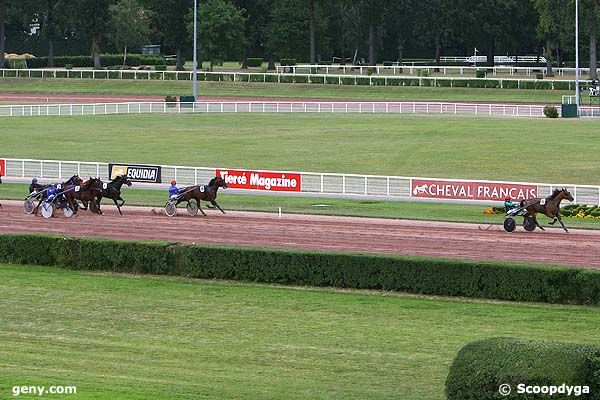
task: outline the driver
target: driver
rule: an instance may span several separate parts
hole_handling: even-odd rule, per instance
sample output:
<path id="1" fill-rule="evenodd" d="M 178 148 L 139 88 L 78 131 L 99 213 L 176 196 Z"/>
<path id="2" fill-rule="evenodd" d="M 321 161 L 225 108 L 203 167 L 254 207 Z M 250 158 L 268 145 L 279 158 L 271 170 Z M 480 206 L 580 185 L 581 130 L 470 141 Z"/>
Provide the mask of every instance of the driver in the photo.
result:
<path id="1" fill-rule="evenodd" d="M 32 193 L 43 187 L 42 185 L 38 184 L 38 179 L 34 177 L 31 181 L 31 183 L 29 186 L 29 193 Z"/>
<path id="2" fill-rule="evenodd" d="M 510 197 L 506 197 L 505 200 L 504 205 L 505 209 L 507 212 L 513 209 L 520 207 L 520 204 L 518 203 L 512 202 Z"/>
<path id="3" fill-rule="evenodd" d="M 50 184 L 48 187 L 46 192 L 48 201 L 52 201 L 55 196 L 57 192 L 57 189 L 55 184 Z"/>
<path id="4" fill-rule="evenodd" d="M 184 190 L 185 189 L 180 189 L 176 186 L 177 184 L 176 180 L 172 180 L 171 183 L 171 185 L 168 190 L 169 192 L 169 199 L 172 200 L 176 200 L 179 194 L 183 192 Z"/>

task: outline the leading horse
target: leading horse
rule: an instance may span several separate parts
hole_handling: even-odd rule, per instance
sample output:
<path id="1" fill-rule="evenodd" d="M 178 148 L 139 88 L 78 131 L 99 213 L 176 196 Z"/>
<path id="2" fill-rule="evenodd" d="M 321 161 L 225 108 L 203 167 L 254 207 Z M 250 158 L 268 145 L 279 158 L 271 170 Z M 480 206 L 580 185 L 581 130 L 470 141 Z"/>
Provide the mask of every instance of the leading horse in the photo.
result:
<path id="1" fill-rule="evenodd" d="M 560 204 L 562 200 L 574 201 L 574 199 L 570 193 L 565 187 L 561 189 L 555 189 L 551 195 L 545 198 L 537 198 L 524 200 L 522 204 L 526 209 L 525 218 L 529 217 L 532 218 L 536 225 L 538 227 L 543 231 L 544 229 L 538 222 L 535 214 L 540 213 L 554 219 L 548 224 L 553 225 L 558 220 L 566 233 L 568 230 L 562 222 L 560 211 Z"/>
<path id="2" fill-rule="evenodd" d="M 123 185 L 131 186 L 132 182 L 124 175 L 120 175 L 116 177 L 111 181 L 105 184 L 103 182 L 101 192 L 98 194 L 95 207 L 90 204 L 90 210 L 102 214 L 100 209 L 100 205 L 102 198 L 107 198 L 112 200 L 117 208 L 120 215 L 123 215 L 121 208 L 125 202 L 121 195 L 121 189 Z M 84 210 L 88 208 L 88 201 L 82 201 Z"/>
<path id="3" fill-rule="evenodd" d="M 199 185 L 187 187 L 184 188 L 182 194 L 176 203 L 176 205 L 184 201 L 190 202 L 190 200 L 195 200 L 201 213 L 206 217 L 206 214 L 201 207 L 200 201 L 205 201 L 210 202 L 213 206 L 217 208 L 224 214 L 226 214 L 216 202 L 217 192 L 220 187 L 227 189 L 227 185 L 225 181 L 222 177 L 216 177 L 211 179 L 208 185 Z"/>
<path id="4" fill-rule="evenodd" d="M 95 202 L 97 197 L 102 190 L 102 181 L 97 178 L 91 178 L 80 185 L 70 185 L 63 189 L 65 191 L 64 196 L 73 212 L 76 213 L 79 207 L 77 200 L 91 202 Z M 101 214 L 100 210 L 91 210 L 97 213 Z"/>

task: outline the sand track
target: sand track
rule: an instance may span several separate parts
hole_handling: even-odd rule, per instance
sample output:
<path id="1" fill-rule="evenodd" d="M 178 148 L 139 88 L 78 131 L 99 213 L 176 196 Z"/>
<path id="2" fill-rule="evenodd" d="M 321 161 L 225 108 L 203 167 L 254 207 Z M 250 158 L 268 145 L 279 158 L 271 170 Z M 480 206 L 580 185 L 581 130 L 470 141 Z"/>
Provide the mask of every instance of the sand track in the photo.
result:
<path id="1" fill-rule="evenodd" d="M 348 252 L 400 254 L 466 259 L 503 260 L 600 268 L 600 231 L 573 230 L 568 234 L 558 229 L 526 233 L 521 226 L 513 233 L 505 233 L 500 225 L 491 227 L 472 224 L 342 217 L 297 215 L 284 215 L 281 219 L 275 214 L 243 212 L 229 212 L 224 215 L 217 211 L 207 210 L 208 216 L 189 217 L 182 208 L 174 218 L 153 214 L 150 208 L 125 206 L 123 216 L 118 215 L 115 208 L 107 204 L 103 206 L 104 215 L 95 215 L 85 211 L 70 219 L 66 219 L 61 213 L 49 220 L 23 213 L 20 201 L 2 201 L 4 207 L 0 209 L 0 233 L 39 232 L 62 234 L 73 236 L 95 236 L 125 239 L 161 240 L 191 243 L 210 243 L 277 248 L 288 248 Z"/>

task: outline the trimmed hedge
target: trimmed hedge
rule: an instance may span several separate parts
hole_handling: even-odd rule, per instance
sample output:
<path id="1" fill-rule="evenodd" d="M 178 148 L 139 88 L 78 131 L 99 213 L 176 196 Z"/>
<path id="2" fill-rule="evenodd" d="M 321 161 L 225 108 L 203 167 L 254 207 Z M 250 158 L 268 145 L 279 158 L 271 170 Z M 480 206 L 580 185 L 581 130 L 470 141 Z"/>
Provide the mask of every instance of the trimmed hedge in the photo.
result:
<path id="1" fill-rule="evenodd" d="M 548 394 L 518 394 L 518 384 L 524 384 L 530 386 L 589 386 L 589 393 L 578 396 L 555 393 L 551 399 L 570 399 L 575 397 L 582 399 L 600 399 L 600 347 L 570 343 L 564 343 L 541 341 L 532 341 L 510 338 L 491 338 L 467 344 L 460 350 L 450 368 L 446 383 L 447 400 L 514 399 L 549 399 Z M 510 395 L 503 397 L 499 394 L 499 386 L 507 383 L 512 389 Z"/>
<path id="2" fill-rule="evenodd" d="M 139 54 L 127 54 L 127 66 L 154 65 L 176 65 L 176 60 L 170 59 L 166 59 L 160 56 L 145 55 Z M 55 67 L 65 67 L 68 63 L 74 67 L 94 67 L 94 60 L 93 56 L 57 56 L 53 58 Z M 121 65 L 123 61 L 123 54 L 101 54 L 100 58 L 103 65 Z M 38 57 L 27 60 L 27 64 L 29 68 L 45 68 L 48 64 L 48 57 Z"/>
<path id="3" fill-rule="evenodd" d="M 574 268 L 421 258 L 414 257 L 327 253 L 290 250 L 275 250 L 175 244 L 160 242 L 139 242 L 84 238 L 67 238 L 44 235 L 0 235 L 0 262 L 48 265 L 77 269 L 102 270 L 115 272 L 181 275 L 197 278 L 238 280 L 285 284 L 387 290 L 433 295 L 474 297 L 507 300 L 558 303 L 600 304 L 600 271 Z"/>

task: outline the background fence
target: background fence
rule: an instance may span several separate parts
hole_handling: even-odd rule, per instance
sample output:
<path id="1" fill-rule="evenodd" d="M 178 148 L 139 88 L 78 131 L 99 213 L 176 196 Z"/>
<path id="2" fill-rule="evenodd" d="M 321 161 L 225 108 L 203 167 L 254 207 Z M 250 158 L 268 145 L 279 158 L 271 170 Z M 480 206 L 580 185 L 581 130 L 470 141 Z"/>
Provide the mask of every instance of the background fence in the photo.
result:
<path id="1" fill-rule="evenodd" d="M 304 101 L 290 102 L 272 102 L 205 102 L 183 103 L 147 102 L 138 103 L 65 104 L 17 105 L 0 106 L 0 117 L 33 116 L 68 116 L 154 113 L 163 114 L 200 113 L 338 113 L 417 114 L 488 116 L 499 117 L 544 117 L 542 105 L 486 104 L 431 102 L 363 102 L 359 101 L 341 102 L 308 102 Z M 588 116 L 600 116 L 600 107 L 587 107 L 582 114 Z"/>
<path id="2" fill-rule="evenodd" d="M 428 180 L 432 178 L 343 174 L 286 171 L 285 173 L 295 173 L 301 175 L 301 193 L 288 193 L 292 195 L 313 194 L 335 195 L 353 197 L 367 197 L 374 196 L 392 199 L 409 198 L 414 197 L 412 190 L 412 180 Z M 6 177 L 27 178 L 36 177 L 46 180 L 65 180 L 75 174 L 82 176 L 95 176 L 108 181 L 108 163 L 25 159 L 6 159 Z M 179 185 L 187 185 L 206 184 L 216 174 L 216 168 L 175 166 L 162 166 L 162 175 L 164 182 L 173 178 L 177 180 Z M 600 186 L 566 184 L 526 183 L 517 183 L 537 186 L 539 196 L 548 196 L 556 188 L 564 187 L 571 191 L 577 204 L 600 205 Z M 451 182 L 485 182 L 502 184 L 510 182 L 480 181 L 452 179 Z M 437 181 L 443 181 L 443 179 L 433 179 Z M 246 193 L 257 192 L 250 190 Z"/>
<path id="3" fill-rule="evenodd" d="M 365 85 L 370 86 L 404 86 L 449 87 L 496 88 L 513 89 L 568 90 L 575 90 L 575 81 L 562 79 L 553 80 L 547 79 L 479 78 L 463 76 L 457 77 L 398 76 L 376 75 L 367 76 L 368 68 L 379 68 L 379 71 L 385 71 L 385 68 L 400 68 L 398 67 L 357 67 L 360 74 L 327 74 L 328 70 L 339 67 L 319 66 L 315 73 L 310 73 L 312 69 L 308 67 L 309 73 L 304 74 L 294 73 L 257 73 L 235 72 L 198 72 L 197 77 L 198 81 L 231 82 L 292 83 L 303 84 Z M 99 79 L 192 80 L 192 71 L 112 70 L 74 70 L 52 69 L 0 69 L 0 77 L 47 78 Z M 410 75 L 418 74 L 422 71 L 433 71 L 436 67 L 446 74 L 456 70 L 459 75 L 467 72 L 474 76 L 475 72 L 466 67 L 448 67 L 420 66 L 418 67 L 403 67 Z M 494 75 L 500 73 L 502 68 L 518 68 L 516 67 L 496 67 Z M 301 68 L 299 66 L 285 68 Z M 561 69 L 562 73 L 569 69 Z M 347 69 L 354 68 L 348 65 Z"/>

